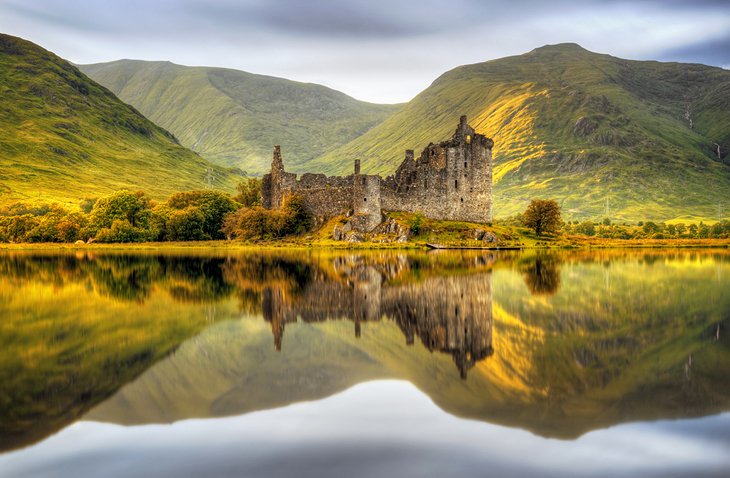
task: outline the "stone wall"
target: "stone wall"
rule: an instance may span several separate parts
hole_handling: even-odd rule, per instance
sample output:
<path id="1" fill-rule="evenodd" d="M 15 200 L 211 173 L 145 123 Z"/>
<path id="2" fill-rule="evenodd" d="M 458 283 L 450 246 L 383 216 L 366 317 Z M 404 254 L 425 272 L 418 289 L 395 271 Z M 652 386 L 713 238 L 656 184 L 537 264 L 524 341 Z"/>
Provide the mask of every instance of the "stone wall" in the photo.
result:
<path id="1" fill-rule="evenodd" d="M 294 194 L 300 194 L 309 213 L 321 220 L 352 210 L 353 186 L 353 176 L 340 177 L 336 176 L 331 177 L 321 174 L 304 173 L 298 180 L 296 174 L 285 172 L 279 146 L 274 147 L 271 171 L 262 178 L 262 206 L 267 209 L 278 209 L 282 207 L 287 196 Z"/>
<path id="2" fill-rule="evenodd" d="M 424 149 L 419 158 L 414 158 L 413 151 L 407 151 L 405 159 L 394 175 L 385 178 L 381 190 L 383 208 L 387 210 L 418 212 L 435 219 L 458 220 L 486 223 L 492 223 L 492 161 L 491 150 L 493 143 L 490 139 L 476 133 L 466 122 L 466 117 L 461 117 L 460 124 L 451 140 L 431 145 Z"/>

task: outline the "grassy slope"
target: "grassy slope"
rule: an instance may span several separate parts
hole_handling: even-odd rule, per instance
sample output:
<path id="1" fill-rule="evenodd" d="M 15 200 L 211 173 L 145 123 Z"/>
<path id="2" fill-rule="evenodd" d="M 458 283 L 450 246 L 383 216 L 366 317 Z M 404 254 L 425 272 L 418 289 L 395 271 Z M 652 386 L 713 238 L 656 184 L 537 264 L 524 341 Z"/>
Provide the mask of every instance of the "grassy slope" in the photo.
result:
<path id="1" fill-rule="evenodd" d="M 313 172 L 348 173 L 354 158 L 363 158 L 364 171 L 391 174 L 409 148 L 419 149 L 450 136 L 461 114 L 468 115 L 471 126 L 495 139 L 495 216 L 502 217 L 523 211 L 531 197 L 553 197 L 562 201 L 567 219 L 603 218 L 608 198 L 612 218 L 620 220 L 691 218 L 716 218 L 718 202 L 724 202 L 724 211 L 730 210 L 730 161 L 720 162 L 712 155 L 713 142 L 730 149 L 730 72 L 718 68 L 687 64 L 629 61 L 589 52 L 573 44 L 542 47 L 526 54 L 462 67 L 447 72 L 395 114 L 359 138 L 309 164 Z M 596 129 L 575 127 L 579 119 Z M 693 123 L 691 129 L 686 112 Z"/>
<path id="2" fill-rule="evenodd" d="M 398 105 L 379 105 L 358 101 L 344 94 L 320 85 L 303 83 L 228 69 L 180 66 L 167 62 L 121 60 L 116 62 L 80 66 L 82 70 L 157 123 L 173 132 L 183 144 L 218 164 L 239 167 L 250 173 L 265 173 L 270 167 L 272 145 L 281 144 L 288 168 L 294 171 L 303 171 L 307 162 L 355 138 L 383 120 L 397 109 Z"/>
<path id="3" fill-rule="evenodd" d="M 143 189 L 156 198 L 163 198 L 176 191 L 203 188 L 206 168 L 212 166 L 206 160 L 180 145 L 171 134 L 155 125 L 64 60 L 30 42 L 7 35 L 0 35 L 0 90 L 2 94 L 0 105 L 0 204 L 18 201 L 54 201 L 74 206 L 84 197 L 103 195 L 120 188 Z M 232 189 L 232 175 L 217 167 L 218 187 Z"/>

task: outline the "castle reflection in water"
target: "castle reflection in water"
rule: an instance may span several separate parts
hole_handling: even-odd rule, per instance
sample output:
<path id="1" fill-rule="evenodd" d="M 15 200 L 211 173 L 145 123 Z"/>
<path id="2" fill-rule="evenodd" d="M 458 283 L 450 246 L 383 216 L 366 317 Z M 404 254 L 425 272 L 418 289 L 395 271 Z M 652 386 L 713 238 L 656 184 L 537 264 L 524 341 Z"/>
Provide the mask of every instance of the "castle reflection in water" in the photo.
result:
<path id="1" fill-rule="evenodd" d="M 463 379 L 474 364 L 492 355 L 492 274 L 489 268 L 493 259 L 489 254 L 470 257 L 471 266 L 481 270 L 475 273 L 429 276 L 428 271 L 418 274 L 418 263 L 407 260 L 404 255 L 387 262 L 369 261 L 361 256 L 354 255 L 336 258 L 327 264 L 332 270 L 310 270 L 309 280 L 298 282 L 294 292 L 287 281 L 275 281 L 264 287 L 261 293 L 262 312 L 265 320 L 271 324 L 275 348 L 281 351 L 286 325 L 297 321 L 312 322 L 347 319 L 354 322 L 354 334 L 360 337 L 363 322 L 390 320 L 396 323 L 404 335 L 407 344 L 412 345 L 417 337 L 428 350 L 451 354 Z"/>

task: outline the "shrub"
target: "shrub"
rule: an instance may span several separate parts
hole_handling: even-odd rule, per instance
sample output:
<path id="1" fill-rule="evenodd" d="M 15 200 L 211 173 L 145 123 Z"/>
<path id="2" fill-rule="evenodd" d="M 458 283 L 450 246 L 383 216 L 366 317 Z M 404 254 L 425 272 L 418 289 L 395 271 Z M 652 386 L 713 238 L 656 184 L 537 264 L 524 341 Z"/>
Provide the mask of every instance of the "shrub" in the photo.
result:
<path id="1" fill-rule="evenodd" d="M 265 209 L 259 206 L 248 208 L 243 208 L 227 216 L 223 228 L 224 234 L 230 238 L 234 237 L 245 239 L 265 239 L 276 238 L 294 234 L 301 234 L 309 230 L 312 224 L 311 215 L 307 212 L 303 198 L 297 195 L 287 197 L 282 209 L 274 211 Z"/>
<path id="2" fill-rule="evenodd" d="M 312 223 L 312 217 L 306 210 L 304 198 L 296 193 L 285 198 L 282 210 L 284 214 L 284 227 L 279 235 L 302 234 L 310 230 Z"/>
<path id="3" fill-rule="evenodd" d="M 415 236 L 419 235 L 422 229 L 423 220 L 423 216 L 420 212 L 415 214 L 414 218 L 410 221 L 409 228 L 411 233 Z"/>

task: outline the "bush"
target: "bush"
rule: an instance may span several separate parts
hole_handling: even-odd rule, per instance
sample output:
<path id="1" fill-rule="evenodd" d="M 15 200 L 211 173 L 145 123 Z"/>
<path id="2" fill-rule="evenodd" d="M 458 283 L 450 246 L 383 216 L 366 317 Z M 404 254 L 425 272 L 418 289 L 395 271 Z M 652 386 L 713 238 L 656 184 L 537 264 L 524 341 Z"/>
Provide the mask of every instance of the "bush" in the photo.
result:
<path id="1" fill-rule="evenodd" d="M 264 239 L 271 235 L 273 228 L 272 220 L 276 214 L 281 214 L 277 211 L 269 211 L 259 206 L 255 206 L 250 208 L 243 208 L 236 212 L 229 215 L 224 222 L 223 231 L 227 237 L 235 237 L 245 239 Z"/>
<path id="2" fill-rule="evenodd" d="M 267 210 L 259 206 L 248 208 L 243 208 L 227 216 L 222 230 L 228 238 L 255 239 L 269 239 L 307 232 L 311 228 L 312 222 L 311 215 L 307 212 L 303 198 L 297 194 L 287 197 L 282 210 Z"/>
<path id="3" fill-rule="evenodd" d="M 424 217 L 421 213 L 416 213 L 409 225 L 410 232 L 415 236 L 419 235 L 422 229 L 422 225 Z"/>
<path id="4" fill-rule="evenodd" d="M 296 194 L 286 197 L 282 208 L 284 215 L 284 227 L 280 235 L 302 234 L 310 230 L 312 226 L 312 217 L 306 210 L 304 198 L 299 195 Z"/>

